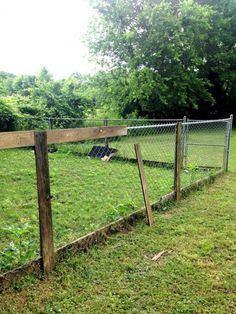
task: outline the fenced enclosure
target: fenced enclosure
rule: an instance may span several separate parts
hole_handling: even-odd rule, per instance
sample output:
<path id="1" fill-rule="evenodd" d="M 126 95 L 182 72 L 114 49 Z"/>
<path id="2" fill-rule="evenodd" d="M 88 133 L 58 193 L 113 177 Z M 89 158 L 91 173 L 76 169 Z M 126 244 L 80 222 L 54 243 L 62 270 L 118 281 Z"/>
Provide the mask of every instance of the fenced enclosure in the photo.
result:
<path id="1" fill-rule="evenodd" d="M 113 122 L 117 125 L 127 125 L 127 135 L 87 139 L 81 138 L 79 142 L 63 143 L 65 137 L 64 132 L 58 135 L 56 141 L 50 141 L 50 131 L 47 131 L 48 141 L 48 150 L 52 203 L 52 214 L 54 238 L 54 244 L 56 249 L 74 240 L 107 224 L 132 213 L 144 206 L 142 193 L 134 148 L 134 144 L 138 143 L 141 147 L 144 167 L 151 203 L 154 203 L 167 194 L 172 192 L 176 194 L 178 177 L 182 188 L 187 187 L 198 180 L 209 176 L 213 176 L 220 171 L 227 170 L 232 118 L 226 119 L 206 121 L 178 120 L 148 121 L 142 124 L 136 120 Z M 1 256 L 0 261 L 1 273 L 8 271 L 40 255 L 39 242 L 36 179 L 34 155 L 31 148 L 19 148 L 25 144 L 26 137 L 18 137 L 18 148 L 0 150 L 1 167 L 0 172 L 1 198 L 0 202 L 2 221 L 1 232 Z M 177 147 L 178 131 L 180 135 L 180 154 L 178 163 L 176 151 Z M 4 144 L 0 132 L 0 148 L 11 147 L 11 140 Z M 93 121 L 93 126 L 102 127 L 104 120 Z M 88 122 L 88 127 L 92 126 L 92 121 Z M 76 129 L 80 135 L 82 129 Z M 34 146 L 34 142 L 30 142 L 30 146 Z"/>

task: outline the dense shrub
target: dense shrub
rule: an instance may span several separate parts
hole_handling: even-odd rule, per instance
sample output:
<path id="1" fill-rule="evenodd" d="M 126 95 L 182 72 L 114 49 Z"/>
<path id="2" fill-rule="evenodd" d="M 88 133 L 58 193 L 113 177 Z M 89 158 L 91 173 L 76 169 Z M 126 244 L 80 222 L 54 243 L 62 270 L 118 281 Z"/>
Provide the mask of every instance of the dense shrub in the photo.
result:
<path id="1" fill-rule="evenodd" d="M 0 100 L 0 131 L 11 131 L 16 129 L 17 122 L 17 118 L 15 114 L 11 109 L 11 108 L 6 105 L 3 100 Z"/>

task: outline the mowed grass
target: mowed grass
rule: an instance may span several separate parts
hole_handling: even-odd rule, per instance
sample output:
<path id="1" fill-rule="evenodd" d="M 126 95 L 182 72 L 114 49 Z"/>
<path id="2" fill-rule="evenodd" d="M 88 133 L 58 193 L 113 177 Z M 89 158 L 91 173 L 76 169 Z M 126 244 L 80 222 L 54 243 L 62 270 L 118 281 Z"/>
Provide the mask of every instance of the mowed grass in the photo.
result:
<path id="1" fill-rule="evenodd" d="M 90 159 L 85 156 L 78 156 L 78 153 L 84 152 L 88 153 L 94 143 L 85 143 L 73 145 L 60 145 L 57 152 L 49 154 L 51 189 L 55 246 L 58 247 L 74 240 L 83 235 L 130 213 L 135 210 L 144 206 L 137 165 L 128 162 L 128 158 L 135 157 L 133 143 L 136 142 L 141 144 L 144 159 L 171 162 L 170 155 L 174 160 L 174 134 L 162 135 L 158 136 L 125 137 L 120 141 L 110 142 L 110 145 L 116 147 L 121 155 L 126 156 L 126 161 L 116 161 L 104 162 L 99 159 Z M 34 153 L 31 149 L 0 150 L 1 167 L 0 172 L 0 211 L 1 215 L 0 236 L 1 240 L 0 245 L 0 272 L 4 272 L 22 264 L 39 255 L 39 234 L 37 200 L 37 192 Z M 172 169 L 145 166 L 145 170 L 151 202 L 157 201 L 160 197 L 173 190 L 174 173 Z M 182 185 L 186 186 L 208 173 L 202 171 L 198 172 L 194 168 L 182 172 Z M 105 145 L 100 140 L 99 145 Z"/>
<path id="2" fill-rule="evenodd" d="M 234 131 L 232 141 L 230 172 L 217 180 L 214 184 L 192 194 L 177 204 L 170 205 L 161 212 L 154 212 L 155 224 L 151 228 L 146 225 L 145 221 L 138 223 L 129 233 L 117 234 L 108 239 L 106 243 L 91 248 L 88 252 L 76 254 L 58 265 L 56 269 L 46 280 L 42 281 L 33 276 L 26 277 L 0 296 L 0 313 L 157 313 L 169 314 L 186 313 L 195 313 L 230 314 L 236 313 L 236 258 L 235 198 L 236 180 L 236 132 Z M 157 262 L 152 261 L 152 257 L 163 250 L 167 252 Z"/>

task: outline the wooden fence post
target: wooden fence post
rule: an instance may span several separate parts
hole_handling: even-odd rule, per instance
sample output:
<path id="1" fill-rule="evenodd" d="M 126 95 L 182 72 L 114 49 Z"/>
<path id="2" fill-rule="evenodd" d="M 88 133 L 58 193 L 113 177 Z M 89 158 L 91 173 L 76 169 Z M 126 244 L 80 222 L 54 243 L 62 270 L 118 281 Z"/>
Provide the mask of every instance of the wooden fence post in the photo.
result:
<path id="1" fill-rule="evenodd" d="M 140 144 L 134 144 L 135 151 L 138 164 L 139 174 L 142 188 L 144 200 L 147 215 L 147 219 L 150 227 L 153 223 L 153 217 L 150 202 L 149 198 L 147 185 L 144 171 L 144 167 L 141 153 Z"/>
<path id="2" fill-rule="evenodd" d="M 179 121 L 176 126 L 176 132 L 175 159 L 175 169 L 174 184 L 176 196 L 176 200 L 179 201 L 181 198 L 181 177 L 180 179 L 182 161 L 181 152 L 181 145 L 182 125 Z"/>
<path id="3" fill-rule="evenodd" d="M 49 174 L 48 151 L 47 142 L 47 132 L 34 132 L 35 149 L 36 171 L 37 178 L 38 200 L 39 216 L 40 238 L 40 248 L 42 259 L 42 270 L 46 275 L 54 268 L 55 262 L 54 254 L 53 233 L 52 219 L 51 204 L 50 183 Z"/>

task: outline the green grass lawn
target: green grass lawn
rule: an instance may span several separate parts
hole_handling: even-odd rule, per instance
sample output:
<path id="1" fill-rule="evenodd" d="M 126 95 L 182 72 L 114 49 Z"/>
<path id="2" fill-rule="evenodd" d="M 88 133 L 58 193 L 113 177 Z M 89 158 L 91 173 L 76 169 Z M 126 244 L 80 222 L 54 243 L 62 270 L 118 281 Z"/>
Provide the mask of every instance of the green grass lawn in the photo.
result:
<path id="1" fill-rule="evenodd" d="M 95 246 L 85 253 L 81 253 L 71 256 L 57 267 L 47 280 L 42 281 L 33 276 L 26 277 L 0 296 L 0 313 L 161 313 L 165 314 L 194 313 L 231 314 L 236 313 L 236 271 L 235 267 L 236 259 L 235 199 L 236 179 L 236 132 L 234 131 L 232 141 L 230 172 L 219 179 L 212 185 L 192 194 L 182 201 L 154 214 L 155 224 L 151 228 L 146 225 L 145 221 L 139 223 L 128 233 L 121 233 L 113 236 L 103 245 Z M 152 261 L 153 256 L 163 250 L 167 252 L 156 262 Z"/>
<path id="2" fill-rule="evenodd" d="M 74 240 L 81 236 L 144 206 L 137 165 L 127 162 L 129 158 L 135 158 L 133 145 L 135 142 L 140 143 L 144 159 L 158 161 L 173 162 L 175 134 L 170 132 L 165 134 L 145 135 L 137 137 L 135 133 L 128 137 L 123 137 L 119 140 L 110 141 L 109 145 L 118 149 L 118 155 L 126 158 L 126 162 L 116 161 L 104 162 L 99 159 L 89 159 L 85 156 L 78 156 L 78 153 L 88 153 L 94 142 L 86 142 L 79 144 L 57 145 L 58 151 L 49 155 L 52 203 L 55 246 L 58 247 Z M 0 172 L 0 211 L 1 215 L 0 236 L 1 240 L 0 245 L 0 273 L 14 268 L 39 255 L 39 236 L 37 198 L 34 153 L 28 149 L 17 149 L 0 151 L 0 159 L 1 163 Z M 162 196 L 173 190 L 173 169 L 145 166 L 145 170 L 151 202 L 155 202 Z M 181 176 L 182 186 L 187 186 L 199 178 L 208 175 L 203 171 L 196 171 L 195 166 L 200 163 L 206 165 L 207 160 L 222 162 L 222 148 L 221 155 L 216 153 L 217 150 L 208 147 L 204 154 L 195 149 L 192 154 L 190 147 L 188 160 L 190 168 L 183 171 Z M 219 133 L 215 132 L 201 132 L 197 135 L 195 131 L 190 133 L 190 140 L 193 135 L 196 139 L 207 142 L 220 142 Z M 99 145 L 103 145 L 105 141 L 98 141 Z"/>

